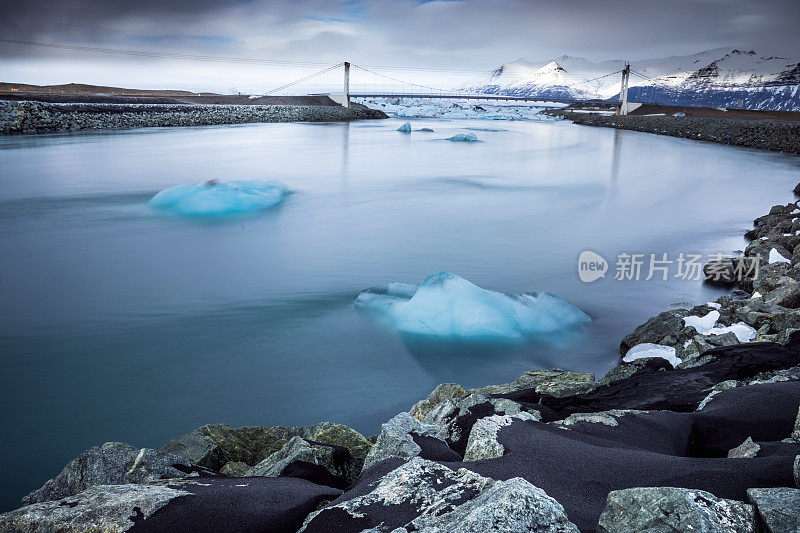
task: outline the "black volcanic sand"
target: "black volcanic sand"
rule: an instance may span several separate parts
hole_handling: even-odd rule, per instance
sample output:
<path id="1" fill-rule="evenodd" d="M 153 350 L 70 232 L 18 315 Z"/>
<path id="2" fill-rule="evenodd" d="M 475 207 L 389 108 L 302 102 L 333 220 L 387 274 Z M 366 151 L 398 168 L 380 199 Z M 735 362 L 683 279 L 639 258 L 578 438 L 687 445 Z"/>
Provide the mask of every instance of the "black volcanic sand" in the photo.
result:
<path id="1" fill-rule="evenodd" d="M 278 533 L 298 530 L 307 515 L 317 509 L 319 505 L 341 494 L 341 490 L 290 477 L 267 477 L 233 478 L 220 476 L 195 478 L 170 486 L 193 494 L 175 498 L 152 515 L 146 520 L 135 520 L 135 525 L 127 531 L 134 533 L 176 532 L 181 531 Z"/>

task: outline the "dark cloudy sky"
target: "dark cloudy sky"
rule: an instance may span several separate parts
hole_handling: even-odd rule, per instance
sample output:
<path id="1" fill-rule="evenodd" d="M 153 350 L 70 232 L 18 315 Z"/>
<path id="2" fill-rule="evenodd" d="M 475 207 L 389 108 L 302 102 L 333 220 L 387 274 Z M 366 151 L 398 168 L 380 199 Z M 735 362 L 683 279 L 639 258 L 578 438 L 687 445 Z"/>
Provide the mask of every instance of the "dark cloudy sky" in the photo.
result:
<path id="1" fill-rule="evenodd" d="M 644 58 L 686 54 L 717 47 L 751 48 L 763 53 L 800 58 L 800 0 L 609 0 L 435 0 L 431 1 L 397 0 L 370 1 L 350 0 L 30 0 L 5 1 L 0 26 L 0 38 L 75 45 L 178 53 L 330 63 L 346 60 L 362 64 L 486 70 L 520 57 L 536 61 L 567 54 L 595 60 Z M 0 77 L 4 82 L 57 83 L 76 81 L 132 86 L 259 90 L 313 72 L 313 68 L 196 62 L 96 54 L 0 43 Z M 417 72 L 412 76 L 420 81 L 441 81 L 458 75 Z"/>

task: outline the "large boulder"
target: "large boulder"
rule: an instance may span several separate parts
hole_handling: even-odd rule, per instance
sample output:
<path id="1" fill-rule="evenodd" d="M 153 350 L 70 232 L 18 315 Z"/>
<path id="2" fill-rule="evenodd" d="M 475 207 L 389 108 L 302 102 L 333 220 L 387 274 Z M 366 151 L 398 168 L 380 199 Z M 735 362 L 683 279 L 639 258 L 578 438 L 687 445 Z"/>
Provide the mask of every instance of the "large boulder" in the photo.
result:
<path id="1" fill-rule="evenodd" d="M 800 443 L 800 407 L 798 407 L 798 413 L 795 422 L 793 430 L 791 434 L 791 438 L 795 441 Z"/>
<path id="2" fill-rule="evenodd" d="M 676 309 L 661 313 L 639 326 L 631 333 L 624 337 L 620 345 L 620 354 L 624 356 L 632 347 L 644 343 L 670 345 L 682 344 L 694 336 L 695 330 L 685 326 L 683 319 L 691 314 L 690 310 L 682 309 Z"/>
<path id="3" fill-rule="evenodd" d="M 126 484 L 128 485 L 100 485 L 94 486 L 76 495 L 66 497 L 60 500 L 35 503 L 0 515 L 0 531 L 9 532 L 37 532 L 46 533 L 53 532 L 76 533 L 119 532 L 127 531 L 136 523 L 149 517 L 172 500 L 180 496 L 189 496 L 189 492 L 159 485 Z"/>
<path id="4" fill-rule="evenodd" d="M 764 528 L 769 533 L 796 533 L 800 531 L 800 490 L 792 488 L 752 488 L 747 490 L 748 499 L 757 507 L 759 517 Z"/>
<path id="5" fill-rule="evenodd" d="M 466 450 L 464 456 L 464 461 L 473 461 L 496 458 L 504 456 L 505 447 L 497 441 L 497 433 L 502 427 L 510 425 L 513 421 L 537 421 L 541 420 L 541 416 L 536 416 L 527 412 L 521 412 L 514 415 L 494 415 L 480 419 L 473 425 L 467 443 Z"/>
<path id="6" fill-rule="evenodd" d="M 384 424 L 375 444 L 371 448 L 364 461 L 363 468 L 367 469 L 384 460 L 392 457 L 409 458 L 418 456 L 422 451 L 421 446 L 415 441 L 415 437 L 431 439 L 440 442 L 442 447 L 447 447 L 441 428 L 433 425 L 422 423 L 408 413 L 402 412 Z"/>
<path id="7" fill-rule="evenodd" d="M 138 449 L 126 443 L 118 442 L 107 442 L 102 445 L 90 448 L 68 463 L 57 476 L 49 480 L 40 488 L 23 497 L 22 501 L 24 505 L 53 500 L 76 494 L 90 487 L 98 485 L 118 485 L 134 483 L 146 483 L 159 479 L 182 477 L 192 470 L 192 465 L 184 458 L 173 454 L 151 449 Z"/>
<path id="8" fill-rule="evenodd" d="M 597 531 L 603 533 L 636 533 L 644 531 L 651 533 L 673 533 L 679 531 L 700 531 L 708 533 L 757 532 L 753 506 L 733 500 L 721 499 L 707 492 L 691 489 L 667 487 L 646 487 L 620 490 L 609 492 L 606 507 L 600 518 Z"/>
<path id="9" fill-rule="evenodd" d="M 439 385 L 430 393 L 428 397 L 414 405 L 410 411 L 411 415 L 421 421 L 424 421 L 429 412 L 434 408 L 445 401 L 463 398 L 469 394 L 464 388 L 457 384 L 451 383 L 445 383 Z"/>
<path id="10" fill-rule="evenodd" d="M 361 463 L 356 463 L 346 448 L 306 440 L 300 437 L 293 437 L 279 450 L 245 472 L 243 476 L 256 476 L 279 477 L 283 475 L 291 475 L 296 472 L 300 474 L 292 477 L 305 477 L 309 475 L 314 477 L 313 481 L 323 484 L 342 488 L 353 482 L 361 471 Z"/>
<path id="11" fill-rule="evenodd" d="M 595 386 L 595 375 L 589 372 L 571 372 L 554 369 L 552 370 L 534 370 L 526 372 L 517 377 L 515 381 L 507 384 L 486 386 L 476 390 L 488 394 L 502 394 L 527 389 L 535 389 L 536 393 L 560 397 L 583 393 Z"/>
<path id="12" fill-rule="evenodd" d="M 188 434 L 173 440 L 164 446 L 162 450 L 179 455 L 200 466 L 219 472 L 224 465 L 230 462 L 241 462 L 250 466 L 254 466 L 283 447 L 291 438 L 297 436 L 307 440 L 344 447 L 349 450 L 354 459 L 359 460 L 364 458 L 372 445 L 361 434 L 344 425 L 323 422 L 307 427 L 244 427 L 235 429 L 225 424 L 206 425 Z"/>
<path id="13" fill-rule="evenodd" d="M 404 532 L 515 533 L 520 532 L 577 533 L 578 529 L 567 518 L 561 505 L 540 489 L 520 478 L 513 478 L 506 481 L 496 481 L 462 468 L 455 471 L 437 463 L 419 458 L 414 458 L 383 476 L 366 491 L 353 490 L 358 495 L 343 500 L 310 515 L 300 532 L 358 531 L 363 530 Z"/>
<path id="14" fill-rule="evenodd" d="M 800 307 L 800 283 L 792 278 L 784 277 L 779 282 L 777 287 L 764 295 L 764 302 L 768 305 L 777 305 L 783 307 L 794 309 Z"/>

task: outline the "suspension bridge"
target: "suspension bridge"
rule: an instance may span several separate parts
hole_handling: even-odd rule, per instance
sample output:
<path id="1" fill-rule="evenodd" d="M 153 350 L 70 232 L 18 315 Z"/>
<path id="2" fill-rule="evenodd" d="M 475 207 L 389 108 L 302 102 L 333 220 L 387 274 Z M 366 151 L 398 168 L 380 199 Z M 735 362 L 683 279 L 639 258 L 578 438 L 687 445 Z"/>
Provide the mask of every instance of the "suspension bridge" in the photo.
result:
<path id="1" fill-rule="evenodd" d="M 342 62 L 278 87 L 264 94 L 269 95 L 284 91 L 293 86 L 307 82 L 311 79 L 338 69 L 343 69 L 343 77 L 342 92 L 314 93 L 314 95 L 323 95 L 328 96 L 345 107 L 349 107 L 352 98 L 402 98 L 425 99 L 449 99 L 495 101 L 545 102 L 569 104 L 580 104 L 597 106 L 615 104 L 607 99 L 553 96 L 552 94 L 544 93 L 539 94 L 527 92 L 523 94 L 507 94 L 499 92 L 478 92 L 466 90 L 436 88 L 388 76 L 366 67 L 348 62 Z M 584 81 L 585 84 L 614 75 L 621 75 L 620 96 L 617 108 L 618 113 L 625 114 L 642 104 L 628 102 L 627 95 L 631 70 L 627 63 L 623 69 Z M 365 87 L 363 83 L 356 85 L 356 90 L 352 90 L 352 75 L 353 71 L 365 73 L 379 79 L 386 80 L 392 83 L 381 82 L 379 90 L 374 87 Z M 405 89 L 398 89 L 398 85 Z"/>

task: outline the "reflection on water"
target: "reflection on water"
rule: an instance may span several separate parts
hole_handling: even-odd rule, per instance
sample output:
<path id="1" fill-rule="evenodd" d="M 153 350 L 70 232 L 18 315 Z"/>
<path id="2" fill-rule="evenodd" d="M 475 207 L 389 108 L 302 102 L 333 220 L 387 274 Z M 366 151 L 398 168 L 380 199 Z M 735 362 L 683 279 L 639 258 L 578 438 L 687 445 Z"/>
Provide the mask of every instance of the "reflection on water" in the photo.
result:
<path id="1" fill-rule="evenodd" d="M 5 473 L 1 504 L 8 509 L 82 450 L 107 440 L 124 440 L 138 446 L 157 446 L 198 426 L 223 421 L 233 425 L 297 425 L 332 419 L 375 435 L 380 423 L 426 395 L 438 383 L 448 381 L 471 387 L 510 381 L 527 369 L 556 367 L 604 373 L 616 362 L 620 338 L 646 319 L 676 301 L 705 302 L 720 292 L 694 282 L 615 282 L 612 275 L 589 285 L 579 282 L 575 263 L 582 249 L 596 250 L 611 261 L 620 252 L 725 252 L 742 247 L 741 231 L 774 203 L 785 203 L 797 174 L 797 158 L 637 133 L 576 126 L 563 122 L 504 122 L 497 129 L 479 120 L 413 120 L 412 128 L 431 127 L 437 133 L 400 135 L 397 120 L 345 124 L 273 124 L 0 138 L 0 290 L 4 311 L 0 318 L 0 414 L 10 437 L 2 442 L 0 469 Z M 456 273 L 487 289 L 510 293 L 549 290 L 589 313 L 594 321 L 560 346 L 542 343 L 507 348 L 423 343 L 405 338 L 357 312 L 352 302 L 362 289 L 395 280 L 415 283 L 439 269 Z M 199 221 L 156 216 L 144 203 L 158 191 L 179 184 L 212 180 L 279 180 L 295 192 L 278 208 L 247 218 Z M 437 140 L 480 127 L 480 143 L 442 143 Z"/>

